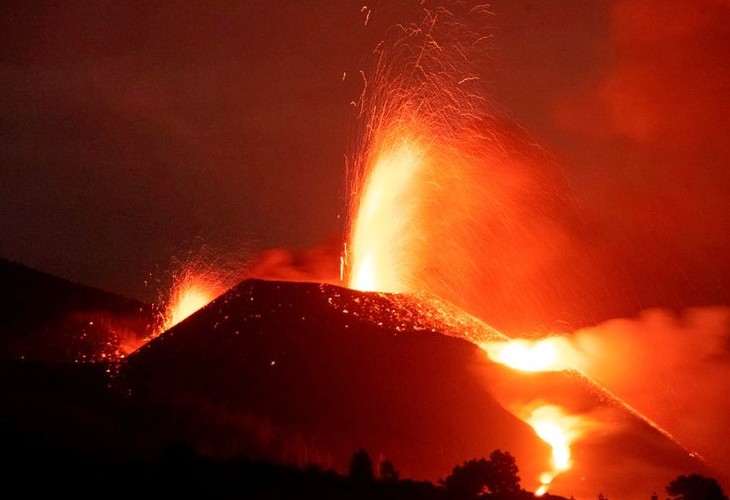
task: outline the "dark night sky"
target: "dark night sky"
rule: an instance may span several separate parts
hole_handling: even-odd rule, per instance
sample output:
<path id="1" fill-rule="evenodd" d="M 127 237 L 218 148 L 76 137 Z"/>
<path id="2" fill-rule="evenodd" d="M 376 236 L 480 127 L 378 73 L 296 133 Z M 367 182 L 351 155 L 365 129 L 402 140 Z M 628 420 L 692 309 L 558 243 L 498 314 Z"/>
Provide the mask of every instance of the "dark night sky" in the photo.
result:
<path id="1" fill-rule="evenodd" d="M 371 24 L 363 26 L 362 2 L 316 0 L 308 2 L 2 2 L 0 24 L 0 255 L 61 276 L 145 299 L 156 294 L 143 283 L 174 257 L 205 243 L 222 252 L 247 250 L 249 254 L 271 247 L 306 248 L 341 234 L 344 214 L 344 156 L 354 141 L 355 113 L 350 103 L 359 93 L 358 70 L 369 66 L 371 52 L 386 27 L 400 20 L 386 1 L 371 3 Z M 617 289 L 627 289 L 636 310 L 655 305 L 683 306 L 730 303 L 730 235 L 730 147 L 727 142 L 730 82 L 726 61 L 730 48 L 730 7 L 721 1 L 663 1 L 613 2 L 494 0 L 490 66 L 478 69 L 489 92 L 511 119 L 524 126 L 555 158 L 571 188 L 569 195 L 579 208 L 580 225 L 574 236 L 612 275 L 605 280 Z"/>

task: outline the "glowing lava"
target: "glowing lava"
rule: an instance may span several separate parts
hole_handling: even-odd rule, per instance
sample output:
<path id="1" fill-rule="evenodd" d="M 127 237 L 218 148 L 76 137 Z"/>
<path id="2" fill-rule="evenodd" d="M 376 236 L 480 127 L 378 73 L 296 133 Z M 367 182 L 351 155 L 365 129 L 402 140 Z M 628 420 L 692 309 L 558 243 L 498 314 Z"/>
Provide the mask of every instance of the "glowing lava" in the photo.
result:
<path id="1" fill-rule="evenodd" d="M 162 320 L 157 334 L 171 328 L 208 304 L 223 292 L 225 288 L 214 273 L 192 270 L 192 266 L 176 275 L 162 315 Z"/>
<path id="2" fill-rule="evenodd" d="M 416 184 L 415 180 L 422 166 L 423 152 L 412 139 L 401 138 L 379 156 L 365 184 L 352 237 L 352 270 L 349 287 L 364 291 L 376 291 L 401 292 L 407 289 L 404 276 L 405 269 L 393 257 L 393 242 L 403 239 L 408 233 L 414 207 L 412 190 Z"/>
<path id="3" fill-rule="evenodd" d="M 209 303 L 215 296 L 208 290 L 196 283 L 192 283 L 176 293 L 176 295 L 169 307 L 165 324 L 165 329 L 168 329 L 182 321 Z"/>
<path id="4" fill-rule="evenodd" d="M 572 466 L 570 445 L 580 434 L 580 426 L 584 423 L 580 417 L 566 415 L 560 407 L 553 405 L 544 405 L 536 408 L 525 416 L 525 421 L 532 426 L 539 437 L 552 447 L 552 470 L 544 472 L 540 477 L 540 486 L 536 491 L 537 497 L 545 494 L 553 480 L 559 473 L 569 470 Z"/>
<path id="5" fill-rule="evenodd" d="M 547 492 L 549 486 L 557 475 L 572 468 L 570 444 L 581 435 L 580 429 L 587 424 L 583 417 L 569 415 L 558 405 L 541 404 L 537 406 L 515 407 L 515 413 L 533 428 L 536 434 L 552 448 L 552 469 L 539 475 L 540 485 L 536 491 L 536 495 L 541 496 Z M 492 360 L 516 370 L 528 372 L 538 372 L 561 371 L 569 369 L 573 355 L 569 341 L 560 337 L 549 337 L 538 340 L 517 339 L 500 342 L 481 343 L 480 346 Z"/>
<path id="6" fill-rule="evenodd" d="M 492 360 L 518 370 L 530 372 L 560 371 L 568 369 L 573 363 L 573 351 L 569 342 L 561 337 L 548 337 L 540 340 L 515 339 L 510 341 L 486 343 L 479 346 L 487 353 Z"/>

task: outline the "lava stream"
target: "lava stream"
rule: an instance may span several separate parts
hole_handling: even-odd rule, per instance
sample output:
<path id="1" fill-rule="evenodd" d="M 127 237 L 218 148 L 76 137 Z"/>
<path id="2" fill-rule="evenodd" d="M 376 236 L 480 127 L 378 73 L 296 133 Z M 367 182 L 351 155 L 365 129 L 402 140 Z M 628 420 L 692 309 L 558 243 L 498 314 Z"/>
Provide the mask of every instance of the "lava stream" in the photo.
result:
<path id="1" fill-rule="evenodd" d="M 538 497 L 544 495 L 552 482 L 559 474 L 572 468 L 571 445 L 582 433 L 588 425 L 587 419 L 579 415 L 570 415 L 560 406 L 549 404 L 531 405 L 512 405 L 516 415 L 531 426 L 539 438 L 551 446 L 551 469 L 542 473 L 539 478 L 540 485 L 535 492 Z M 573 353 L 569 342 L 561 337 L 548 337 L 540 340 L 513 339 L 497 342 L 480 343 L 480 346 L 494 362 L 504 365 L 516 370 L 527 372 L 545 372 L 570 370 Z"/>
<path id="2" fill-rule="evenodd" d="M 547 471 L 540 475 L 540 485 L 535 494 L 540 496 L 546 493 L 554 478 L 559 474 L 570 469 L 572 465 L 570 444 L 580 435 L 580 427 L 585 423 L 581 417 L 566 415 L 563 409 L 555 405 L 544 405 L 536 408 L 523 418 L 532 427 L 538 436 L 552 447 L 552 470 Z"/>

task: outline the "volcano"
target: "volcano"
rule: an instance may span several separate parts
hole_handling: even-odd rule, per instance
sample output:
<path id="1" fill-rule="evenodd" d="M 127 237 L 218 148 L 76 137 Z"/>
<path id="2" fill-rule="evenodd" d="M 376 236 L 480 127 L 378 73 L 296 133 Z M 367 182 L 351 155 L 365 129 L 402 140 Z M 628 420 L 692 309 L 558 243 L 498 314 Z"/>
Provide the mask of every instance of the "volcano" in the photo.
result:
<path id="1" fill-rule="evenodd" d="M 523 374 L 492 363 L 474 343 L 497 340 L 502 334 L 448 304 L 426 297 L 360 292 L 324 284 L 255 281 L 246 281 L 130 356 L 122 369 L 124 380 L 146 407 L 155 407 L 154 414 L 173 413 L 174 425 L 166 425 L 166 440 L 185 440 L 208 454 L 242 454 L 302 464 L 316 461 L 343 470 L 353 450 L 363 446 L 376 456 L 388 457 L 410 478 L 435 480 L 466 459 L 484 456 L 494 449 L 509 450 L 517 459 L 526 488 L 549 460 L 549 449 L 533 430 L 501 405 L 506 393 L 511 401 L 540 397 L 584 415 L 599 430 L 575 447 L 576 467 L 554 481 L 558 493 L 592 496 L 600 492 L 625 498 L 642 497 L 661 488 L 672 476 L 689 471 L 707 471 L 703 463 L 589 380 L 573 372 Z"/>
<path id="2" fill-rule="evenodd" d="M 500 339 L 500 333 L 450 305 L 427 297 L 354 291 L 326 284 L 246 280 L 118 363 L 44 364 L 23 362 L 5 366 L 3 414 L 10 429 L 40 434 L 57 446 L 91 458 L 148 457 L 159 454 L 172 443 L 186 443 L 203 455 L 220 458 L 241 456 L 287 464 L 318 464 L 344 471 L 354 450 L 361 448 L 395 463 L 405 477 L 430 480 L 445 477 L 455 465 L 502 448 L 516 457 L 524 487 L 531 490 L 550 459 L 550 449 L 530 427 L 503 406 L 505 395 L 512 401 L 531 398 L 535 394 L 590 417 L 591 425 L 601 428 L 574 446 L 575 467 L 555 479 L 551 492 L 590 498 L 600 492 L 616 498 L 644 498 L 677 475 L 692 472 L 711 474 L 704 463 L 579 374 L 572 372 L 520 373 L 493 363 L 474 342 Z"/>
<path id="3" fill-rule="evenodd" d="M 353 451 L 361 447 L 394 460 L 408 477 L 437 479 L 466 458 L 485 456 L 494 447 L 511 450 L 519 457 L 548 452 L 529 427 L 511 415 L 486 393 L 477 375 L 486 358 L 473 345 L 424 328 L 433 321 L 421 310 L 395 306 L 390 296 L 357 292 L 329 285 L 278 282 L 246 281 L 129 357 L 122 370 L 125 380 L 146 403 L 168 411 L 168 405 L 182 405 L 174 412 L 187 417 L 173 438 L 196 442 L 196 446 L 212 453 L 241 453 L 303 464 L 313 459 L 343 469 Z"/>

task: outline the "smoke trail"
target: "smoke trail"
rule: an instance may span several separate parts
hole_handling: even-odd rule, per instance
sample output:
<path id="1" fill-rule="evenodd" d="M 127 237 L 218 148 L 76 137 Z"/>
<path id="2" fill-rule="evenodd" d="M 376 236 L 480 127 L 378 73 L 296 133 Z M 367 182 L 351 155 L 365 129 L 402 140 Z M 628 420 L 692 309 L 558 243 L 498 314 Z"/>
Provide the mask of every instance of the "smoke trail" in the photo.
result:
<path id="1" fill-rule="evenodd" d="M 615 319 L 590 328 L 582 329 L 571 335 L 575 352 L 574 361 L 581 369 L 669 432 L 685 446 L 696 451 L 720 472 L 730 470 L 730 457 L 723 439 L 725 429 L 730 425 L 730 397 L 723 388 L 730 384 L 730 307 L 705 307 L 685 310 L 682 315 L 659 309 L 644 311 L 637 319 Z"/>

